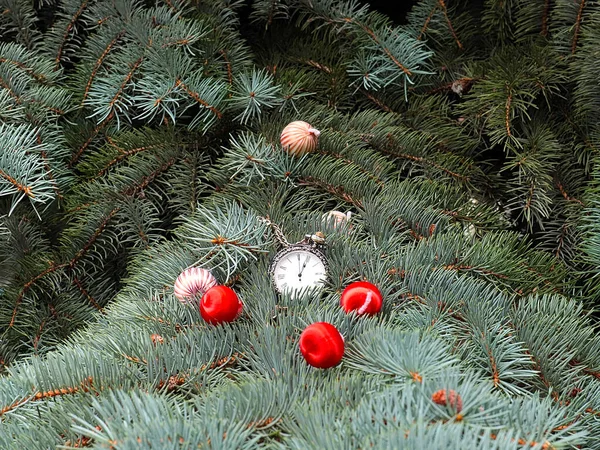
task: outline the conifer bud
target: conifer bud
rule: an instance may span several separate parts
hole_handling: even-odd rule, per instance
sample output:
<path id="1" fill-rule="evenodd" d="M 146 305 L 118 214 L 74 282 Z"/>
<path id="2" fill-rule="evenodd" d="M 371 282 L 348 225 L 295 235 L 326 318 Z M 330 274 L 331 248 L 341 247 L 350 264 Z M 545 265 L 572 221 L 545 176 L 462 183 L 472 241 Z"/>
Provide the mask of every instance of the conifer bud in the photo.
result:
<path id="1" fill-rule="evenodd" d="M 456 410 L 457 413 L 460 413 L 462 409 L 462 399 L 460 395 L 456 391 L 452 390 L 440 389 L 432 394 L 432 401 L 437 404 L 445 406 L 449 405 Z"/>

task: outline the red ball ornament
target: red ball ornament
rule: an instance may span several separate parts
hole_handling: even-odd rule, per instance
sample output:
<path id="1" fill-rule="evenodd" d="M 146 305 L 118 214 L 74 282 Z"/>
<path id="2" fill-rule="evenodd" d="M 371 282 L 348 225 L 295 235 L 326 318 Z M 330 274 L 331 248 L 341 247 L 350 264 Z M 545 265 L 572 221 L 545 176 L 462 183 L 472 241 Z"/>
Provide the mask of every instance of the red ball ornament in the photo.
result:
<path id="1" fill-rule="evenodd" d="M 200 301 L 200 312 L 203 319 L 212 324 L 216 324 L 233 321 L 241 312 L 243 306 L 234 290 L 224 285 L 219 285 L 211 288 L 203 295 Z"/>
<path id="2" fill-rule="evenodd" d="M 340 363 L 344 353 L 344 339 L 336 327 L 329 323 L 325 322 L 318 322 L 307 326 L 300 336 L 299 346 L 301 352 L 307 363 L 314 367 L 321 368 L 329 368 L 335 366 Z"/>
<path id="3" fill-rule="evenodd" d="M 381 310 L 383 298 L 379 290 L 374 284 L 364 281 L 360 281 L 349 284 L 342 293 L 340 302 L 343 309 L 348 313 L 355 310 L 358 314 L 373 314 L 377 313 Z"/>
<path id="4" fill-rule="evenodd" d="M 302 155 L 306 153 L 314 151 L 316 148 L 320 131 L 314 128 L 306 122 L 302 121 L 294 121 L 287 125 L 283 130 L 280 137 L 281 144 L 287 152 L 293 155 Z"/>

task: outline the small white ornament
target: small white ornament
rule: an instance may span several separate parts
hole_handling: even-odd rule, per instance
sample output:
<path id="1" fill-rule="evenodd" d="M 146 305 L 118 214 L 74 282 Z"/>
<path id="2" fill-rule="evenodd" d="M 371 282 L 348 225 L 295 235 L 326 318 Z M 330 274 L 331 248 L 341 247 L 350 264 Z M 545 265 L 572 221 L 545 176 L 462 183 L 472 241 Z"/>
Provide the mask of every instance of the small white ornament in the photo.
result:
<path id="1" fill-rule="evenodd" d="M 294 121 L 287 125 L 282 132 L 280 138 L 281 144 L 287 152 L 293 155 L 302 155 L 314 151 L 317 146 L 320 131 L 314 128 L 306 122 L 302 121 Z"/>
<path id="2" fill-rule="evenodd" d="M 349 211 L 345 214 L 339 211 L 334 210 L 324 215 L 323 218 L 326 222 L 333 221 L 333 225 L 336 229 L 342 226 L 351 219 L 352 213 Z M 351 228 L 351 226 L 348 227 Z"/>
<path id="3" fill-rule="evenodd" d="M 174 286 L 174 295 L 183 303 L 187 303 L 196 297 L 199 299 L 210 288 L 218 284 L 217 280 L 210 271 L 202 268 L 193 267 L 185 270 L 177 277 Z"/>

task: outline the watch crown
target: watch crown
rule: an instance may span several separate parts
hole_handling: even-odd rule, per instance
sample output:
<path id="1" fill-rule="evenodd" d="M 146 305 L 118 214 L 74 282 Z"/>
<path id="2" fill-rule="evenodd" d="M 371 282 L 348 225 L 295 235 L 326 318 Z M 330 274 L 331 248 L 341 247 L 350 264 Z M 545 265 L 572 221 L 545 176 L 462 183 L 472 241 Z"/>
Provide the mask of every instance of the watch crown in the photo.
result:
<path id="1" fill-rule="evenodd" d="M 312 241 L 316 243 L 317 244 L 324 244 L 325 242 L 325 236 L 322 232 L 318 231 L 316 232 L 311 237 Z"/>

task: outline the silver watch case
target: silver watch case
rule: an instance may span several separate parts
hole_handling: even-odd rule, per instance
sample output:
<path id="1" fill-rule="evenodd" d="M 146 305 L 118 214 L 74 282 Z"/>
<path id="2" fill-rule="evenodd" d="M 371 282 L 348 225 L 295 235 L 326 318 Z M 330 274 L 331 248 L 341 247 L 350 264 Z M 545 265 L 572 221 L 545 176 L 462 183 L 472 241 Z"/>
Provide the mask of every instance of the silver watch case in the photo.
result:
<path id="1" fill-rule="evenodd" d="M 300 243 L 291 245 L 278 251 L 271 262 L 269 270 L 269 275 L 271 279 L 271 284 L 276 291 L 281 294 L 282 292 L 277 286 L 275 279 L 275 269 L 278 262 L 292 252 L 300 250 L 308 252 L 314 255 L 323 262 L 325 273 L 325 280 L 329 279 L 329 264 L 324 253 L 315 242 L 311 243 Z"/>

